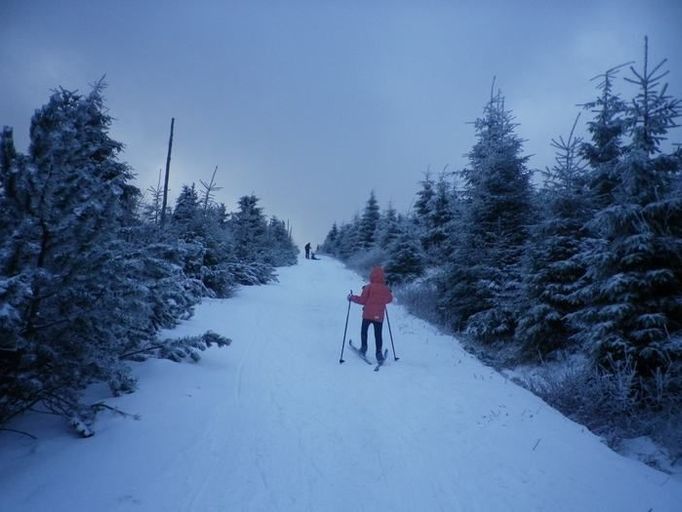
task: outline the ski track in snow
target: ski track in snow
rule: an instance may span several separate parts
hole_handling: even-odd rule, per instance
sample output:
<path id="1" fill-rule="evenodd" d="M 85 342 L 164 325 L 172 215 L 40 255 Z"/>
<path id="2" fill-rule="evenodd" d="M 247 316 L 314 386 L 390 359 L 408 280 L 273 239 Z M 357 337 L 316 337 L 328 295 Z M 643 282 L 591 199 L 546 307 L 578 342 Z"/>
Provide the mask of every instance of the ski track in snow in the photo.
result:
<path id="1" fill-rule="evenodd" d="M 433 327 L 407 314 L 399 305 L 389 305 L 398 362 L 393 359 L 387 325 L 383 332 L 390 359 L 378 373 L 346 349 L 344 365 L 338 363 L 349 289 L 359 290 L 364 281 L 334 260 L 323 259 L 280 270 L 280 284 L 241 288 L 234 299 L 204 301 L 193 317 L 168 335 L 181 336 L 213 330 L 234 339 L 230 348 L 207 351 L 199 364 L 176 364 L 166 361 L 152 361 L 136 366 L 141 388 L 132 395 L 108 399 L 109 404 L 142 416 L 140 421 L 103 414 L 96 423 L 97 434 L 91 439 L 75 440 L 60 420 L 35 415 L 22 418 L 11 426 L 40 436 L 38 441 L 0 432 L 0 511 L 178 511 L 182 512 L 265 511 L 583 511 L 680 512 L 682 482 L 609 450 L 599 439 L 465 352 L 453 338 L 442 335 Z M 354 304 L 350 314 L 348 337 L 359 340 L 360 308 Z M 101 387 L 91 390 L 94 400 L 104 396 Z M 370 354 L 375 353 L 370 332 Z"/>

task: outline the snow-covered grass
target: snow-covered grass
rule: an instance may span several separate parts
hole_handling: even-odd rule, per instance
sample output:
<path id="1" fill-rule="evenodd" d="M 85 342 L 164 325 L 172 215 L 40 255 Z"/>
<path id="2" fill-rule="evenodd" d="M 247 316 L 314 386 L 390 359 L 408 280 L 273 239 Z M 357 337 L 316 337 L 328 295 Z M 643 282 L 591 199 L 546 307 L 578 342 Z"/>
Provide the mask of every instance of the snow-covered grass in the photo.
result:
<path id="1" fill-rule="evenodd" d="M 363 282 L 339 263 L 325 258 L 319 261 L 304 260 L 297 266 L 280 270 L 279 284 L 241 288 L 233 299 L 205 301 L 194 316 L 171 333 L 178 338 L 211 330 L 233 339 L 231 347 L 206 352 L 198 364 L 176 364 L 158 359 L 137 366 L 140 388 L 136 393 L 107 400 L 108 404 L 140 416 L 140 420 L 102 414 L 94 438 L 77 439 L 52 417 L 25 416 L 10 426 L 39 436 L 37 441 L 6 432 L 0 433 L 0 510 L 5 511 L 382 511 L 678 511 L 682 500 L 682 481 L 613 452 L 587 429 L 565 418 L 537 397 L 471 356 L 452 338 L 407 313 L 399 304 L 389 306 L 398 362 L 391 358 L 378 373 L 347 351 L 342 366 L 339 360 L 349 289 L 359 289 Z M 357 340 L 360 323 L 360 309 L 352 306 L 348 335 Z M 89 391 L 97 399 L 104 391 L 97 387 Z M 390 348 L 389 332 L 384 328 L 386 346 Z"/>
<path id="2" fill-rule="evenodd" d="M 558 409 L 604 438 L 609 445 L 621 453 L 673 474 L 682 481 L 682 412 L 680 398 L 670 396 L 663 385 L 659 390 L 642 389 L 639 393 L 648 392 L 649 396 L 634 397 L 632 390 L 637 378 L 635 367 L 625 364 L 608 374 L 596 371 L 584 355 L 571 354 L 539 365 L 520 366 L 510 371 L 505 370 L 504 374 L 518 381 Z"/>
<path id="3" fill-rule="evenodd" d="M 666 373 L 653 389 L 642 388 L 636 400 L 631 391 L 633 382 L 637 377 L 634 367 L 627 364 L 611 374 L 596 372 L 587 354 L 573 350 L 556 351 L 546 360 L 540 356 L 538 362 L 529 361 L 528 355 L 520 352 L 517 344 L 503 341 L 482 343 L 464 335 L 459 340 L 466 350 L 485 363 L 498 369 L 505 375 L 534 393 L 572 419 L 586 426 L 605 440 L 608 445 L 622 454 L 632 457 L 682 478 L 682 403 L 678 391 L 679 385 L 672 381 L 680 376 L 671 376 L 674 372 Z M 438 297 L 433 273 L 393 289 L 409 312 L 434 324 L 442 324 L 441 316 L 437 310 Z M 647 450 L 630 450 L 631 440 L 639 446 L 647 445 Z M 649 443 L 640 443 L 645 437 Z M 657 446 L 649 450 L 649 444 Z M 447 328 L 440 326 L 447 333 Z"/>

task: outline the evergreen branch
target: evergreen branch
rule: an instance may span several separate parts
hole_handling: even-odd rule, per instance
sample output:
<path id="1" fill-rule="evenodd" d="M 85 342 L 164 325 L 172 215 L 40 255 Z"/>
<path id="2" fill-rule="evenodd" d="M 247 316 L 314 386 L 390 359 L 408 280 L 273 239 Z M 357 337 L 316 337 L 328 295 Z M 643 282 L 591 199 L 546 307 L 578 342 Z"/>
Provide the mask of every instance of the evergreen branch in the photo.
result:
<path id="1" fill-rule="evenodd" d="M 610 78 L 617 74 L 621 69 L 627 66 L 631 65 L 635 63 L 635 61 L 629 61 L 624 63 L 623 63 L 608 69 L 603 73 L 593 76 L 589 81 L 593 81 L 600 78 Z"/>
<path id="2" fill-rule="evenodd" d="M 127 418 L 131 418 L 135 420 L 140 420 L 141 416 L 138 414 L 132 414 L 124 411 L 116 407 L 111 406 L 105 403 L 100 401 L 93 404 L 89 406 L 93 411 L 98 412 L 101 410 L 108 410 L 120 416 Z"/>
<path id="3" fill-rule="evenodd" d="M 22 431 L 9 428 L 0 428 L 0 431 L 10 432 L 23 435 L 28 437 L 34 440 L 35 440 L 39 439 L 37 437 L 29 433 Z"/>
<path id="4" fill-rule="evenodd" d="M 653 78 L 651 78 L 667 61 L 669 59 L 665 58 L 651 70 L 648 74 L 648 78 L 651 80 L 656 80 Z M 669 70 L 667 70 L 660 76 L 666 76 L 669 72 Z"/>

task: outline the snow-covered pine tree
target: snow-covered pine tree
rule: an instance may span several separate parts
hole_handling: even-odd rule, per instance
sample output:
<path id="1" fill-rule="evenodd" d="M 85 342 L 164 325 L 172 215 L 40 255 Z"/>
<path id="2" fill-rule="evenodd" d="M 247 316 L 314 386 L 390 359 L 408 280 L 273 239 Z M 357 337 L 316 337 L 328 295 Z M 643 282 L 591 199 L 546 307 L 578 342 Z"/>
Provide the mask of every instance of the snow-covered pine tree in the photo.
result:
<path id="1" fill-rule="evenodd" d="M 591 170 L 589 174 L 588 189 L 589 199 L 595 212 L 613 204 L 613 192 L 618 180 L 618 165 L 623 152 L 623 137 L 625 133 L 626 125 L 624 118 L 625 104 L 619 94 L 614 91 L 614 81 L 620 70 L 628 64 L 624 64 L 609 69 L 604 73 L 593 78 L 592 81 L 597 81 L 598 97 L 594 100 L 583 105 L 584 109 L 590 111 L 594 116 L 592 120 L 588 121 L 588 131 L 590 135 L 590 141 L 582 143 L 580 147 L 580 153 L 589 165 Z"/>
<path id="2" fill-rule="evenodd" d="M 172 218 L 173 223 L 181 230 L 182 234 L 186 236 L 191 236 L 190 232 L 195 226 L 201 222 L 199 199 L 194 182 L 191 186 L 183 185 L 180 193 L 176 201 L 175 207 L 173 211 Z"/>
<path id="3" fill-rule="evenodd" d="M 447 174 L 443 170 L 435 183 L 432 197 L 426 215 L 420 223 L 423 227 L 421 241 L 428 262 L 433 265 L 438 265 L 447 259 L 448 255 L 452 251 L 450 230 L 456 214 L 455 193 L 453 188 L 447 179 Z"/>
<path id="4" fill-rule="evenodd" d="M 585 268 L 579 256 L 585 236 L 583 226 L 591 213 L 586 191 L 588 183 L 585 164 L 580 155 L 583 139 L 574 135 L 579 116 L 578 114 L 567 139 L 553 139 L 551 143 L 556 152 L 555 165 L 547 170 L 544 189 L 540 192 L 539 220 L 531 229 L 531 235 L 524 259 L 524 280 L 523 297 L 524 305 L 515 335 L 526 356 L 542 358 L 553 351 L 565 347 L 572 332 L 569 328 L 565 317 L 577 309 L 575 293 L 584 283 Z"/>
<path id="5" fill-rule="evenodd" d="M 432 200 L 435 194 L 434 187 L 434 182 L 430 170 L 427 170 L 424 175 L 424 179 L 419 182 L 421 188 L 417 193 L 417 198 L 414 204 L 414 208 L 415 222 L 419 225 L 426 221 L 431 211 L 431 206 Z"/>
<path id="6" fill-rule="evenodd" d="M 267 226 L 268 254 L 266 261 L 274 266 L 287 266 L 296 264 L 297 260 L 298 250 L 293 241 L 284 221 L 279 219 L 275 216 L 272 216 Z"/>
<path id="7" fill-rule="evenodd" d="M 390 202 L 388 206 L 383 213 L 380 220 L 378 230 L 377 241 L 380 248 L 385 250 L 389 248 L 398 237 L 401 231 L 401 224 L 395 209 Z"/>
<path id="8" fill-rule="evenodd" d="M 592 282 L 582 291 L 585 307 L 573 317 L 580 329 L 579 338 L 594 351 L 596 363 L 607 370 L 626 361 L 635 366 L 639 375 L 646 378 L 664 374 L 673 358 L 680 356 L 671 340 L 682 327 L 682 304 L 680 300 L 682 249 L 680 222 L 682 218 L 682 203 L 671 182 L 681 171 L 678 154 L 664 154 L 661 143 L 680 115 L 680 101 L 667 95 L 667 86 L 660 81 L 667 74 L 661 70 L 665 60 L 650 69 L 648 59 L 648 43 L 645 38 L 644 62 L 641 72 L 631 67 L 632 78 L 626 79 L 637 86 L 638 92 L 633 101 L 624 108 L 623 115 L 630 141 L 625 147 L 618 168 L 618 177 L 613 190 L 613 204 L 600 209 L 588 227 L 600 236 L 602 243 L 591 247 L 585 256 Z"/>
<path id="9" fill-rule="evenodd" d="M 376 234 L 381 214 L 380 209 L 373 190 L 371 192 L 360 220 L 359 230 L 359 244 L 362 249 L 366 250 L 372 247 L 376 244 Z"/>
<path id="10" fill-rule="evenodd" d="M 451 261 L 440 279 L 441 305 L 447 322 L 458 329 L 466 326 L 469 333 L 482 340 L 491 340 L 511 336 L 515 328 L 521 273 L 520 262 L 531 214 L 532 192 L 526 167 L 527 156 L 522 156 L 522 141 L 516 134 L 512 114 L 505 109 L 503 96 L 497 92 L 486 105 L 482 117 L 476 120 L 475 127 L 477 140 L 469 155 L 470 166 L 462 172 L 465 183 L 465 210 L 460 241 Z"/>
<path id="11" fill-rule="evenodd" d="M 264 247 L 267 228 L 267 222 L 262 212 L 262 208 L 258 206 L 259 199 L 252 194 L 240 198 L 238 202 L 239 210 L 233 214 L 231 222 L 232 231 L 236 247 L 235 248 L 237 257 L 242 260 L 251 262 L 256 261 L 260 261 L 263 255 L 262 251 Z"/>
<path id="12" fill-rule="evenodd" d="M 336 255 L 338 250 L 339 234 L 339 230 L 338 226 L 336 222 L 334 222 L 332 227 L 325 238 L 321 248 L 326 254 Z"/>
<path id="13" fill-rule="evenodd" d="M 30 155 L 18 155 L 11 144 L 11 132 L 5 130 L 0 147 L 0 210 L 13 214 L 0 220 L 0 327 L 3 339 L 10 339 L 17 355 L 11 367 L 3 369 L 0 381 L 0 425 L 31 407 L 39 407 L 66 417 L 82 435 L 92 435 L 91 423 L 97 409 L 81 403 L 82 389 L 93 381 L 107 381 L 115 393 L 133 390 L 134 381 L 124 360 L 125 353 L 143 354 L 160 327 L 172 327 L 179 318 L 187 316 L 204 291 L 199 281 L 188 279 L 177 263 L 170 261 L 175 247 L 141 236 L 146 232 L 159 236 L 155 226 L 150 229 L 134 219 L 139 191 L 130 184 L 131 172 L 117 157 L 122 146 L 107 135 L 111 120 L 104 106 L 101 81 L 85 96 L 59 88 L 47 104 L 36 112 L 32 121 Z M 188 347 L 197 343 L 189 339 Z"/>
<path id="14" fill-rule="evenodd" d="M 0 218 L 0 350 L 12 351 L 2 354 L 10 358 L 16 358 L 16 349 L 21 345 L 22 311 L 30 299 L 30 274 L 21 272 L 26 253 L 32 252 L 25 242 L 33 230 L 33 223 L 25 220 L 23 214 L 23 208 L 30 199 L 30 181 L 26 166 L 26 159 L 15 150 L 12 128 L 4 127 L 0 140 L 0 209 L 3 213 Z M 10 381 L 5 382 L 9 370 L 0 364 L 0 400 L 8 394 L 2 390 Z"/>
<path id="15" fill-rule="evenodd" d="M 159 169 L 159 175 L 158 182 L 156 187 L 148 187 L 147 191 L 149 194 L 149 201 L 143 204 L 142 213 L 143 219 L 155 225 L 160 223 L 161 212 L 163 197 L 163 188 L 161 183 L 162 171 Z"/>
<path id="16" fill-rule="evenodd" d="M 148 334 L 138 324 L 145 324 L 143 298 L 121 267 L 124 256 L 117 241 L 121 230 L 133 221 L 137 189 L 128 183 L 133 176 L 127 166 L 116 159 L 123 145 L 109 138 L 108 131 L 111 120 L 105 109 L 101 93 L 103 85 L 100 81 L 86 97 L 63 89 L 55 91 L 48 104 L 36 111 L 31 123 L 29 156 L 18 158 L 10 168 L 10 183 L 3 197 L 3 211 L 15 210 L 10 237 L 3 239 L 0 266 L 10 282 L 23 282 L 25 293 L 13 297 L 17 302 L 8 305 L 20 314 L 12 333 L 22 357 L 15 374 L 15 397 L 21 398 L 1 413 L 3 419 L 21 411 L 31 397 L 53 411 L 71 418 L 82 416 L 86 425 L 88 415 L 79 402 L 80 390 L 93 379 L 108 380 L 121 371 L 117 356 L 121 344 L 134 343 Z"/>
<path id="17" fill-rule="evenodd" d="M 339 248 L 338 255 L 342 260 L 346 260 L 352 256 L 362 251 L 362 242 L 360 236 L 361 218 L 358 212 L 356 213 L 351 222 L 343 225 L 339 231 Z"/>
<path id="18" fill-rule="evenodd" d="M 238 283 L 246 285 L 263 284 L 275 279 L 274 268 L 267 260 L 268 247 L 267 238 L 267 221 L 258 203 L 259 199 L 252 194 L 239 198 L 239 210 L 232 214 L 229 225 L 234 245 L 235 260 L 231 263 L 230 270 L 235 276 Z"/>
<path id="19" fill-rule="evenodd" d="M 200 207 L 198 195 L 194 183 L 190 186 L 183 185 L 167 225 L 168 235 L 182 246 L 182 251 L 187 256 L 183 264 L 183 271 L 192 278 L 203 281 L 205 263 L 207 231 L 209 226 L 205 224 L 205 219 Z"/>
<path id="20" fill-rule="evenodd" d="M 352 234 L 351 231 L 351 224 L 343 222 L 339 225 L 336 240 L 333 247 L 332 246 L 333 251 L 331 254 L 341 259 L 344 259 L 349 256 L 350 252 L 348 247 L 350 238 Z"/>
<path id="21" fill-rule="evenodd" d="M 388 248 L 388 255 L 385 269 L 387 281 L 391 284 L 398 284 L 418 278 L 423 274 L 425 266 L 425 259 L 421 244 L 416 233 L 417 229 L 412 222 L 403 221 L 396 224 L 399 230 L 397 238 L 394 241 Z"/>
<path id="22" fill-rule="evenodd" d="M 614 82 L 620 71 L 631 63 L 625 63 L 609 69 L 602 74 L 593 77 L 591 81 L 596 82 L 597 98 L 583 105 L 583 109 L 592 113 L 592 118 L 587 124 L 590 139 L 582 143 L 578 152 L 587 164 L 586 186 L 583 204 L 587 203 L 588 210 L 585 222 L 580 230 L 581 248 L 572 261 L 586 270 L 590 265 L 587 257 L 604 246 L 604 240 L 598 230 L 591 229 L 586 222 L 600 211 L 613 205 L 614 201 L 614 191 L 619 180 L 621 160 L 624 151 L 623 140 L 626 134 L 626 123 L 624 118 L 625 102 L 614 88 Z M 579 310 L 586 300 L 584 291 L 590 285 L 591 273 L 585 271 L 575 292 L 568 300 Z M 564 325 L 574 332 L 580 329 L 575 312 L 568 312 L 566 318 L 568 322 Z"/>

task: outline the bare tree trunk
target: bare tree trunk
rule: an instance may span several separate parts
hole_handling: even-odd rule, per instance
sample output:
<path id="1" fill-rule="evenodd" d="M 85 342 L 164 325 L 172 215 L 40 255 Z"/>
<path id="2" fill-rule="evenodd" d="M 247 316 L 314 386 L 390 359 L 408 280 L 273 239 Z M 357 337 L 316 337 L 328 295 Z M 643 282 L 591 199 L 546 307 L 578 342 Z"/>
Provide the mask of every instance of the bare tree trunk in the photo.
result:
<path id="1" fill-rule="evenodd" d="M 173 139 L 174 123 L 174 118 L 172 118 L 171 123 L 170 135 L 168 149 L 164 186 L 163 198 L 161 214 L 161 222 L 160 222 L 162 229 L 164 226 L 166 213 L 167 203 L 168 187 L 170 166 L 172 146 Z"/>

